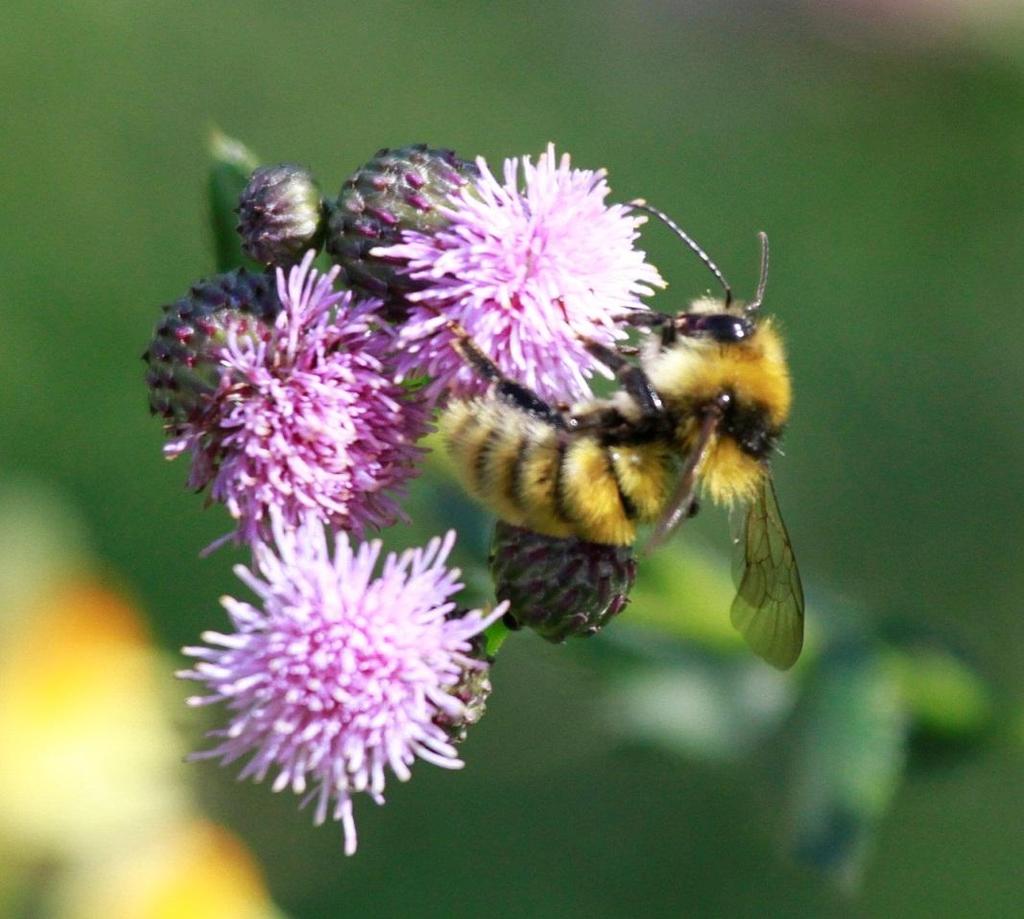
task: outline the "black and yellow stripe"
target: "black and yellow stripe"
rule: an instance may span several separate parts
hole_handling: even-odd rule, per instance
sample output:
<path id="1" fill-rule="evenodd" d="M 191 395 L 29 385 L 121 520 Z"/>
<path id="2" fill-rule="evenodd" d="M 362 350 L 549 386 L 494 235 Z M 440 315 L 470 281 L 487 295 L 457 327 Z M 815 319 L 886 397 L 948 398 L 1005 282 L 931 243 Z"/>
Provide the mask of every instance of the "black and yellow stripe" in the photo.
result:
<path id="1" fill-rule="evenodd" d="M 468 491 L 505 521 L 556 537 L 576 536 L 589 541 L 610 544 L 630 544 L 636 539 L 636 524 L 658 518 L 668 489 L 669 462 L 662 445 L 608 446 L 588 434 L 573 436 L 513 406 L 494 399 L 452 403 L 441 418 L 441 428 Z"/>

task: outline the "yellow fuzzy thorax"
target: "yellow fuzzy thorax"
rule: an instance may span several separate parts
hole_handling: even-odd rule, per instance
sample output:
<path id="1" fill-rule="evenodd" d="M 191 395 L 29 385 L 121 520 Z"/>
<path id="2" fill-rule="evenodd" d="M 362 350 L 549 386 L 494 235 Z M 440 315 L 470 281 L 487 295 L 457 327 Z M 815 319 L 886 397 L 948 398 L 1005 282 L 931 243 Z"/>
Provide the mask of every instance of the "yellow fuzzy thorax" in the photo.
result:
<path id="1" fill-rule="evenodd" d="M 674 345 L 648 358 L 645 369 L 655 388 L 666 402 L 688 410 L 692 405 L 710 402 L 723 391 L 729 391 L 740 403 L 764 406 L 774 427 L 781 427 L 788 418 L 791 404 L 791 384 L 783 344 L 770 319 L 760 320 L 753 335 L 743 341 L 724 345 L 706 340 L 682 338 Z"/>
<path id="2" fill-rule="evenodd" d="M 741 451 L 734 440 L 724 437 L 715 437 L 708 449 L 698 471 L 702 487 L 716 504 L 732 507 L 736 502 L 748 502 L 756 496 L 759 483 L 767 471 L 765 465 Z"/>
<path id="3" fill-rule="evenodd" d="M 792 398 L 791 384 L 783 343 L 771 320 L 766 318 L 760 321 L 751 337 L 739 342 L 726 344 L 698 339 L 683 338 L 673 346 L 648 357 L 645 368 L 653 384 L 668 406 L 686 419 L 681 426 L 679 439 L 688 451 L 696 441 L 699 421 L 693 409 L 713 402 L 722 392 L 729 392 L 738 406 L 755 407 L 764 413 L 771 428 L 781 429 L 789 416 Z M 727 505 L 752 498 L 766 470 L 763 463 L 743 452 L 732 438 L 715 435 L 709 445 L 699 471 L 703 487 L 715 502 Z"/>

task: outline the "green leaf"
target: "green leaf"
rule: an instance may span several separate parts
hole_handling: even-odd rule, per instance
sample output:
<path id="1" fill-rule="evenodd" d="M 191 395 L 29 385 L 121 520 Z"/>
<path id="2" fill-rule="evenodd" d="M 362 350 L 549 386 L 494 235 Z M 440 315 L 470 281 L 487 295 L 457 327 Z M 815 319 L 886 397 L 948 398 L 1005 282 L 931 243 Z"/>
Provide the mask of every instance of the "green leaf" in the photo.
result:
<path id="1" fill-rule="evenodd" d="M 597 650 L 610 677 L 606 709 L 609 728 L 623 740 L 651 744 L 688 756 L 709 760 L 735 760 L 751 750 L 764 736 L 776 729 L 793 708 L 797 689 L 792 679 L 749 657 L 705 653 L 665 636 L 656 637 L 617 623 L 614 628 L 606 631 Z"/>
<path id="2" fill-rule="evenodd" d="M 982 678 L 946 649 L 935 646 L 920 645 L 891 651 L 887 660 L 899 685 L 915 732 L 933 739 L 955 742 L 975 739 L 990 727 L 995 710 L 991 689 Z"/>
<path id="3" fill-rule="evenodd" d="M 907 720 L 899 684 L 879 652 L 864 642 L 849 642 L 829 648 L 820 658 L 817 673 L 807 686 L 809 709 L 802 730 L 792 791 L 791 844 L 797 857 L 831 875 L 844 889 L 856 888 L 876 827 L 888 809 L 906 767 Z"/>
<path id="4" fill-rule="evenodd" d="M 259 164 L 257 156 L 241 142 L 228 136 L 215 127 L 211 131 L 209 146 L 211 160 L 208 184 L 209 215 L 216 260 L 217 271 L 224 272 L 243 265 L 258 271 L 263 269 L 244 255 L 236 228 L 238 220 L 235 212 L 241 192 L 245 187 L 252 172 Z"/>
<path id="5" fill-rule="evenodd" d="M 735 592 L 728 566 L 722 559 L 682 540 L 674 540 L 648 559 L 641 555 L 638 576 L 625 615 L 631 624 L 656 628 L 675 637 L 695 642 L 716 651 L 746 653 L 746 644 L 730 623 L 729 612 Z"/>

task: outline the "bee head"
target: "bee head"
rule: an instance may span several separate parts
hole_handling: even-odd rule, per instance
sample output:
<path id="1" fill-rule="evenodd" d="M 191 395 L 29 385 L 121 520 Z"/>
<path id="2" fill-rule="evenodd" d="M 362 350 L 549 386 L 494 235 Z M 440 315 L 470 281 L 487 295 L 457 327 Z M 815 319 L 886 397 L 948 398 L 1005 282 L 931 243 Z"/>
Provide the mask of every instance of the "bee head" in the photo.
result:
<path id="1" fill-rule="evenodd" d="M 722 312 L 720 300 L 715 311 L 691 310 L 688 315 L 706 315 L 728 332 L 730 318 L 749 323 L 742 329 L 743 337 L 683 336 L 647 358 L 644 366 L 653 386 L 676 421 L 675 438 L 682 456 L 695 447 L 703 420 L 711 413 L 719 419 L 700 474 L 713 499 L 725 503 L 752 495 L 777 444 L 791 409 L 791 383 L 783 345 L 771 317 L 755 322 L 734 312 Z"/>
<path id="2" fill-rule="evenodd" d="M 697 339 L 722 345 L 736 344 L 752 337 L 756 329 L 756 323 L 753 315 L 748 315 L 745 309 L 730 301 L 712 297 L 704 297 L 693 301 L 688 309 L 675 315 L 671 320 L 670 341 L 681 336 L 686 338 Z"/>
<path id="3" fill-rule="evenodd" d="M 675 424 L 675 439 L 682 455 L 690 455 L 697 447 L 709 415 L 718 416 L 699 471 L 704 485 L 714 500 L 728 504 L 738 498 L 753 498 L 790 411 L 791 385 L 782 342 L 770 319 L 758 319 L 767 283 L 769 251 L 766 233 L 758 233 L 761 251 L 759 282 L 754 298 L 746 304 L 733 301 L 732 288 L 716 264 L 694 240 L 664 213 L 639 199 L 630 206 L 654 215 L 671 229 L 700 260 L 721 285 L 723 297 L 704 296 L 661 325 L 660 343 L 652 339 L 642 361 L 644 370 Z"/>

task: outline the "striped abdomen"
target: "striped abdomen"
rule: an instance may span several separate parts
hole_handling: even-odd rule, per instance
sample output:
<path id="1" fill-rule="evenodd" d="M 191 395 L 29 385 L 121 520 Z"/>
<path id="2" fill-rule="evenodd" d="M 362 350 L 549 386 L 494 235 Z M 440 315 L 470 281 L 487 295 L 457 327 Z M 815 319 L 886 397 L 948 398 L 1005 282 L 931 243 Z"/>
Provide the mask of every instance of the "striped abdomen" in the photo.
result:
<path id="1" fill-rule="evenodd" d="M 506 403 L 488 400 L 453 403 L 442 416 L 441 428 L 467 490 L 505 521 L 556 537 L 576 536 L 587 541 L 612 544 L 630 544 L 636 539 L 636 524 L 658 518 L 669 490 L 669 460 L 664 447 L 657 444 L 633 446 L 603 446 L 595 436 L 569 434 Z"/>

